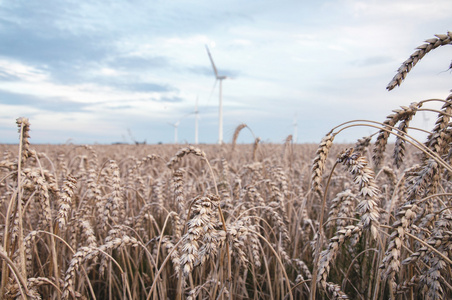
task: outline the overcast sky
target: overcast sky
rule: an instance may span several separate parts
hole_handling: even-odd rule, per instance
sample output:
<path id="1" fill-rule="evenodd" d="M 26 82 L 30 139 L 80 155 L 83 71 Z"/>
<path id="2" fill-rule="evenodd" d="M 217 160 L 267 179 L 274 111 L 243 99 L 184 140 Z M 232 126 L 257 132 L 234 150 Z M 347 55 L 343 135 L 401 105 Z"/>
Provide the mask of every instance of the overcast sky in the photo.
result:
<path id="1" fill-rule="evenodd" d="M 174 128 L 169 123 L 179 122 L 178 143 L 195 143 L 195 107 L 197 99 L 199 104 L 199 142 L 216 143 L 218 139 L 218 84 L 214 87 L 215 78 L 205 47 L 209 47 L 220 75 L 232 77 L 223 81 L 224 141 L 230 142 L 236 126 L 244 122 L 265 142 L 281 142 L 298 127 L 297 142 L 318 142 L 333 127 L 345 121 L 356 119 L 383 121 L 392 109 L 428 98 L 446 98 L 451 88 L 452 75 L 448 70 L 452 57 L 452 48 L 448 46 L 438 48 L 423 58 L 407 77 L 402 85 L 389 93 L 385 88 L 402 62 L 425 40 L 452 30 L 451 14 L 452 0 L 383 0 L 365 1 L 349 0 L 311 1 L 289 0 L 278 1 L 260 0 L 171 1 L 125 0 L 98 1 L 66 0 L 0 0 L 0 143 L 18 143 L 18 137 L 15 119 L 22 116 L 31 119 L 31 143 L 102 143 L 142 141 L 174 143 Z M 351 141 L 373 132 L 369 127 L 347 131 L 337 137 L 337 141 Z M 435 114 L 419 116 L 419 126 L 433 124 Z M 240 141 L 253 143 L 252 135 L 243 130 Z"/>

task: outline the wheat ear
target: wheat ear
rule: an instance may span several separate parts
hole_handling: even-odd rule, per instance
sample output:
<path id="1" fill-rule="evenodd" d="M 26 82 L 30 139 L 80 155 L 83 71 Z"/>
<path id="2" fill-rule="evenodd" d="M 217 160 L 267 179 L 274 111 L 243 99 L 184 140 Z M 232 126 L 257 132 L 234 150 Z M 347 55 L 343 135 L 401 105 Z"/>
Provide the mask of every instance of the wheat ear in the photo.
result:
<path id="1" fill-rule="evenodd" d="M 68 221 L 68 216 L 70 212 L 72 204 L 72 199 L 74 195 L 74 189 L 75 191 L 77 181 L 76 178 L 71 175 L 68 175 L 67 179 L 66 179 L 62 188 L 62 192 L 60 194 L 60 204 L 57 219 L 58 224 L 60 229 L 64 230 Z"/>
<path id="2" fill-rule="evenodd" d="M 239 134 L 241 131 L 243 129 L 248 126 L 246 124 L 242 123 L 237 126 L 234 132 L 232 142 L 232 150 L 230 151 L 234 151 Z"/>
<path id="3" fill-rule="evenodd" d="M 401 121 L 403 125 L 403 121 L 411 119 L 418 109 L 422 106 L 422 102 L 418 103 L 416 102 L 412 102 L 409 107 L 403 106 L 399 109 L 393 110 L 393 113 L 387 116 L 387 117 L 383 124 L 383 128 L 379 132 L 375 144 L 373 158 L 374 163 L 377 167 L 381 164 L 388 140 L 390 134 L 395 125 L 400 121 Z M 401 125 L 401 129 L 406 129 L 407 126 Z M 400 134 L 404 135 L 407 133 L 403 130 Z M 399 149 L 402 146 L 404 147 L 404 145 L 399 145 Z M 403 140 L 398 143 L 403 143 Z M 398 139 L 402 139 L 400 136 Z"/>
<path id="4" fill-rule="evenodd" d="M 424 42 L 427 42 L 417 47 L 415 52 L 399 67 L 396 74 L 390 82 L 387 87 L 389 91 L 396 87 L 396 86 L 400 86 L 402 82 L 405 78 L 408 73 L 417 63 L 421 59 L 429 52 L 434 49 L 440 46 L 447 45 L 452 43 L 452 33 L 447 31 L 447 34 L 437 34 L 435 38 L 430 38 Z"/>
<path id="5" fill-rule="evenodd" d="M 316 152 L 316 155 L 313 162 L 312 167 L 311 190 L 317 194 L 321 199 L 323 196 L 321 184 L 323 178 L 323 174 L 325 167 L 326 160 L 330 149 L 333 145 L 334 135 L 329 132 L 322 140 Z"/>

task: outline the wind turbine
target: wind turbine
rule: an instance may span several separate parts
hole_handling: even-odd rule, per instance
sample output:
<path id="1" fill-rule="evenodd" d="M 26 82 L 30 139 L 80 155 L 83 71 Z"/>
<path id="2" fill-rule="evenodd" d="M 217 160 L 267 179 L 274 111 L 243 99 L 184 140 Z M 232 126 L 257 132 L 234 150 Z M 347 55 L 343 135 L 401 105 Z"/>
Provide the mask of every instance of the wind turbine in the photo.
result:
<path id="1" fill-rule="evenodd" d="M 168 122 L 168 124 L 174 127 L 174 143 L 177 144 L 178 144 L 178 127 L 180 123 L 181 120 L 176 121 L 178 122 L 172 123 Z"/>
<path id="2" fill-rule="evenodd" d="M 423 117 L 424 129 L 426 130 L 428 126 L 430 118 L 428 117 L 426 112 L 424 110 L 422 113 Z"/>
<path id="3" fill-rule="evenodd" d="M 195 112 L 189 113 L 182 116 L 179 120 L 174 123 L 168 122 L 169 125 L 173 126 L 175 131 L 174 132 L 174 140 L 175 144 L 178 144 L 178 127 L 181 121 L 188 116 L 194 113 L 197 113 L 197 106 Z M 197 123 L 196 126 L 197 128 Z"/>
<path id="4" fill-rule="evenodd" d="M 198 101 L 198 96 L 196 100 L 194 115 L 195 113 L 195 143 L 197 146 L 198 142 L 198 122 L 199 118 Z"/>
<path id="5" fill-rule="evenodd" d="M 293 142 L 296 143 L 297 141 L 298 126 L 297 121 L 297 114 L 295 114 L 294 119 L 293 125 L 294 127 L 293 138 Z"/>
<path id="6" fill-rule="evenodd" d="M 206 49 L 210 60 L 212 65 L 213 70 L 216 78 L 219 82 L 219 122 L 218 120 L 219 128 L 219 136 L 218 143 L 221 144 L 223 143 L 223 122 L 222 101 L 222 81 L 228 77 L 224 75 L 219 75 L 210 52 L 206 44 Z"/>

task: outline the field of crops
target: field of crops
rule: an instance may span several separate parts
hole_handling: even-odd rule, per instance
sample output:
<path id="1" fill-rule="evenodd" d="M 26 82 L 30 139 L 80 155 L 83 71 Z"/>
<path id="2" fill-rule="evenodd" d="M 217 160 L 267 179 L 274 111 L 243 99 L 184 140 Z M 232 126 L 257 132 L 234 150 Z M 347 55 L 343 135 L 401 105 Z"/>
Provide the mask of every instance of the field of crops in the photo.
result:
<path id="1" fill-rule="evenodd" d="M 452 133 L 451 129 L 452 99 L 451 95 L 446 99 L 428 99 L 392 111 L 382 123 L 370 121 L 350 122 L 334 128 L 322 138 L 319 145 L 293 144 L 289 135 L 285 144 L 262 144 L 257 140 L 251 144 L 195 145 L 34 145 L 29 143 L 30 123 L 26 118 L 17 118 L 19 145 L 0 145 L 0 247 L 1 273 L 0 294 L 6 299 L 372 299 L 450 299 L 452 295 L 452 222 L 451 183 Z M 451 43 L 452 33 L 427 40 L 402 66 L 388 89 L 399 85 L 416 62 L 432 49 Z M 426 140 L 421 142 L 411 137 L 410 121 L 420 112 L 434 114 L 437 119 Z M 334 137 L 349 126 L 372 126 L 375 133 L 350 145 L 334 144 Z M 443 104 L 440 111 L 429 108 L 434 102 Z M 237 127 L 234 141 L 246 125 Z M 395 137 L 395 143 L 387 144 L 390 136 Z"/>

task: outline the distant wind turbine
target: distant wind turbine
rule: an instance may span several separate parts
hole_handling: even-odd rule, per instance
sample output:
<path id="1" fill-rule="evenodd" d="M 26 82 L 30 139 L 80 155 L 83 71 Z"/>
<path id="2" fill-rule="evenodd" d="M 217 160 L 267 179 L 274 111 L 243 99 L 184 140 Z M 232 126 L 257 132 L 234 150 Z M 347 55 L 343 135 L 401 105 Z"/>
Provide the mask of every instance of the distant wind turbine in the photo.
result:
<path id="1" fill-rule="evenodd" d="M 293 138 L 293 142 L 296 143 L 297 141 L 298 126 L 297 121 L 297 114 L 295 114 L 294 119 L 293 125 L 294 127 Z"/>
<path id="2" fill-rule="evenodd" d="M 219 122 L 218 120 L 219 128 L 219 134 L 218 143 L 221 144 L 223 143 L 223 122 L 222 101 L 222 81 L 227 78 L 227 76 L 221 75 L 219 75 L 210 52 L 206 44 L 206 49 L 210 60 L 212 65 L 213 70 L 216 78 L 219 82 Z"/>
<path id="3" fill-rule="evenodd" d="M 168 122 L 169 125 L 173 126 L 175 131 L 174 132 L 174 143 L 177 144 L 178 144 L 178 127 L 181 121 L 188 116 L 194 113 L 197 113 L 197 108 L 196 106 L 195 112 L 193 112 L 186 114 L 179 119 L 179 120 L 174 123 Z M 197 124 L 196 125 L 197 127 Z"/>
<path id="4" fill-rule="evenodd" d="M 180 123 L 181 120 L 176 121 L 178 122 L 172 123 L 168 122 L 168 124 L 174 127 L 174 143 L 177 144 L 178 144 L 178 127 Z"/>
<path id="5" fill-rule="evenodd" d="M 195 113 L 195 144 L 198 144 L 198 122 L 199 118 L 198 101 L 198 97 L 196 100 L 194 115 Z"/>
<path id="6" fill-rule="evenodd" d="M 424 128 L 426 131 L 429 123 L 430 118 L 428 117 L 426 112 L 424 110 L 422 113 L 423 117 Z"/>

